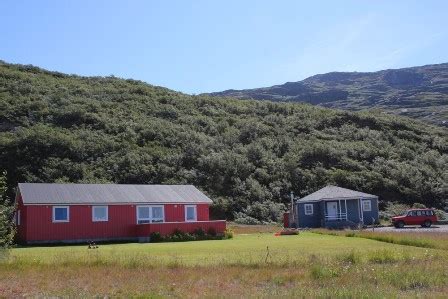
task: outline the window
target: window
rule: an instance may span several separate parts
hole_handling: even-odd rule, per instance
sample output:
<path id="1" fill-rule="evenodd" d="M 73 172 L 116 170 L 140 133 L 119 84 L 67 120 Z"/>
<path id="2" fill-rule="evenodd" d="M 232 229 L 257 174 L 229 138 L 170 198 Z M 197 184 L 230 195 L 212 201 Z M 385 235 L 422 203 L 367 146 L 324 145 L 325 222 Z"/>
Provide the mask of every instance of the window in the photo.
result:
<path id="1" fill-rule="evenodd" d="M 197 207 L 194 205 L 189 205 L 185 206 L 185 221 L 197 221 Z"/>
<path id="2" fill-rule="evenodd" d="M 305 211 L 305 215 L 312 215 L 313 213 L 313 204 L 306 204 L 304 205 Z"/>
<path id="3" fill-rule="evenodd" d="M 163 206 L 153 206 L 152 208 L 151 206 L 152 214 L 151 222 L 162 222 L 164 221 L 164 217 Z"/>
<path id="4" fill-rule="evenodd" d="M 103 222 L 108 221 L 108 206 L 92 206 L 92 221 L 95 222 Z"/>
<path id="5" fill-rule="evenodd" d="M 415 211 L 409 211 L 407 216 L 417 216 L 417 211 L 413 210 Z"/>
<path id="6" fill-rule="evenodd" d="M 21 214 L 19 209 L 16 214 L 16 225 L 19 226 L 21 222 Z"/>
<path id="7" fill-rule="evenodd" d="M 151 223 L 164 222 L 164 207 L 162 206 L 138 206 L 137 209 L 137 222 L 138 224 Z"/>
<path id="8" fill-rule="evenodd" d="M 422 214 L 423 216 L 422 211 L 418 210 L 420 211 L 417 211 L 417 216 L 422 216 Z"/>
<path id="9" fill-rule="evenodd" d="M 69 207 L 67 206 L 53 206 L 53 222 L 69 222 Z"/>
<path id="10" fill-rule="evenodd" d="M 372 211 L 371 202 L 371 200 L 363 200 L 362 205 L 363 203 L 363 211 Z"/>

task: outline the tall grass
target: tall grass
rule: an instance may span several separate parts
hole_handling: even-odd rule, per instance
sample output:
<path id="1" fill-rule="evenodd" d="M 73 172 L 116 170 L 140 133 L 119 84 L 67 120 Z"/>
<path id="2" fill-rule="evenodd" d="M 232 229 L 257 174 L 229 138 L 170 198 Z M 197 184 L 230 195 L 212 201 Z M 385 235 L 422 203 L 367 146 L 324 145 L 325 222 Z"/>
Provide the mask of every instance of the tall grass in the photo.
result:
<path id="1" fill-rule="evenodd" d="M 280 237 L 264 234 L 252 236 L 239 236 L 227 241 L 209 241 L 185 243 L 109 245 L 93 250 L 78 246 L 55 248 L 27 248 L 12 250 L 10 255 L 0 262 L 0 297 L 38 296 L 117 297 L 147 296 L 152 297 L 317 297 L 346 298 L 441 296 L 448 292 L 448 253 L 430 249 L 408 248 L 349 237 L 334 237 L 304 233 L 297 236 Z M 224 245 L 223 251 L 209 255 Z M 323 247 L 328 247 L 328 251 L 318 251 Z"/>
<path id="2" fill-rule="evenodd" d="M 311 231 L 318 234 L 322 234 L 338 236 L 353 237 L 363 238 L 394 244 L 427 248 L 431 248 L 448 250 L 448 234 L 440 233 L 430 233 L 396 232 L 398 233 L 390 232 L 383 232 L 361 231 L 340 231 L 321 229 Z"/>
<path id="3" fill-rule="evenodd" d="M 153 264 L 148 260 L 134 256 L 127 260 L 105 260 L 98 256 L 93 256 L 89 262 L 69 263 L 36 266 L 19 269 L 11 267 L 0 267 L 0 296 L 11 297 L 25 294 L 29 296 L 68 296 L 73 295 L 85 297 L 92 296 L 115 296 L 119 297 L 138 296 L 163 297 L 316 297 L 326 296 L 331 297 L 357 297 L 368 298 L 372 297 L 425 296 L 436 296 L 448 290 L 447 256 L 423 256 L 413 259 L 404 258 L 394 250 L 383 250 L 368 252 L 355 251 L 330 257 L 321 255 L 304 255 L 300 262 L 289 264 L 256 262 L 248 263 L 241 261 L 205 266 L 189 266 L 175 259 L 163 265 Z M 80 293 L 76 293 L 75 284 L 78 289 Z"/>

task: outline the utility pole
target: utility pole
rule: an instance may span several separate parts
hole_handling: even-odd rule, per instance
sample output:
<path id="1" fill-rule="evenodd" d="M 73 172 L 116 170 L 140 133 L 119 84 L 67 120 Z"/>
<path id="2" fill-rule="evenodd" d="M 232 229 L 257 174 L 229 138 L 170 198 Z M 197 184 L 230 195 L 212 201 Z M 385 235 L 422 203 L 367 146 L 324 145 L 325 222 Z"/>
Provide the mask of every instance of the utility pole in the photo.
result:
<path id="1" fill-rule="evenodd" d="M 294 200 L 294 194 L 292 190 L 290 193 L 291 204 L 290 209 L 290 215 L 289 219 L 290 224 L 289 226 L 291 229 L 294 225 L 295 227 L 295 217 Z"/>

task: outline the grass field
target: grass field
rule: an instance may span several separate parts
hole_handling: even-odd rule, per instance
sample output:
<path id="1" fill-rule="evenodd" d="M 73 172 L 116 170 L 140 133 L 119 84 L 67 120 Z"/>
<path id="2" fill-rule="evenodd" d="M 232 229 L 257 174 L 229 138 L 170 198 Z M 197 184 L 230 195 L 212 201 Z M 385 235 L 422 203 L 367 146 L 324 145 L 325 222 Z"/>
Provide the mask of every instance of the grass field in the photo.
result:
<path id="1" fill-rule="evenodd" d="M 396 244 L 414 246 L 419 247 L 441 249 L 448 250 L 448 233 L 444 232 L 403 232 L 399 231 L 395 232 L 369 231 L 370 230 L 357 231 L 347 230 L 349 231 L 339 230 L 316 229 L 312 232 L 327 235 L 333 235 L 349 237 L 354 237 L 370 239 L 384 242 Z"/>
<path id="2" fill-rule="evenodd" d="M 393 244 L 367 239 L 341 236 L 323 235 L 306 232 L 296 236 L 276 237 L 271 233 L 240 234 L 229 240 L 203 241 L 176 243 L 100 245 L 98 249 L 88 249 L 84 246 L 40 247 L 14 248 L 0 260 L 0 296 L 12 297 L 25 295 L 92 296 L 197 297 L 270 297 L 275 296 L 294 297 L 301 296 L 320 297 L 374 297 L 443 296 L 448 293 L 448 250 L 422 248 Z"/>

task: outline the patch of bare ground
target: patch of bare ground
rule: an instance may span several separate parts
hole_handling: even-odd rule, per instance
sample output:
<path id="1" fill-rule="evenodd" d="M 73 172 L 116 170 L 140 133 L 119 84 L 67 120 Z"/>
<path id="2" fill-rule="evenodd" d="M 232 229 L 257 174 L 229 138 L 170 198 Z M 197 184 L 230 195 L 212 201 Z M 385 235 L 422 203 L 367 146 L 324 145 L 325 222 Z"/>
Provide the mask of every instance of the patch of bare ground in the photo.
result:
<path id="1" fill-rule="evenodd" d="M 273 233 L 281 231 L 283 227 L 277 224 L 257 225 L 247 225 L 232 223 L 231 223 L 227 226 L 236 234 L 246 234 L 267 233 Z"/>

